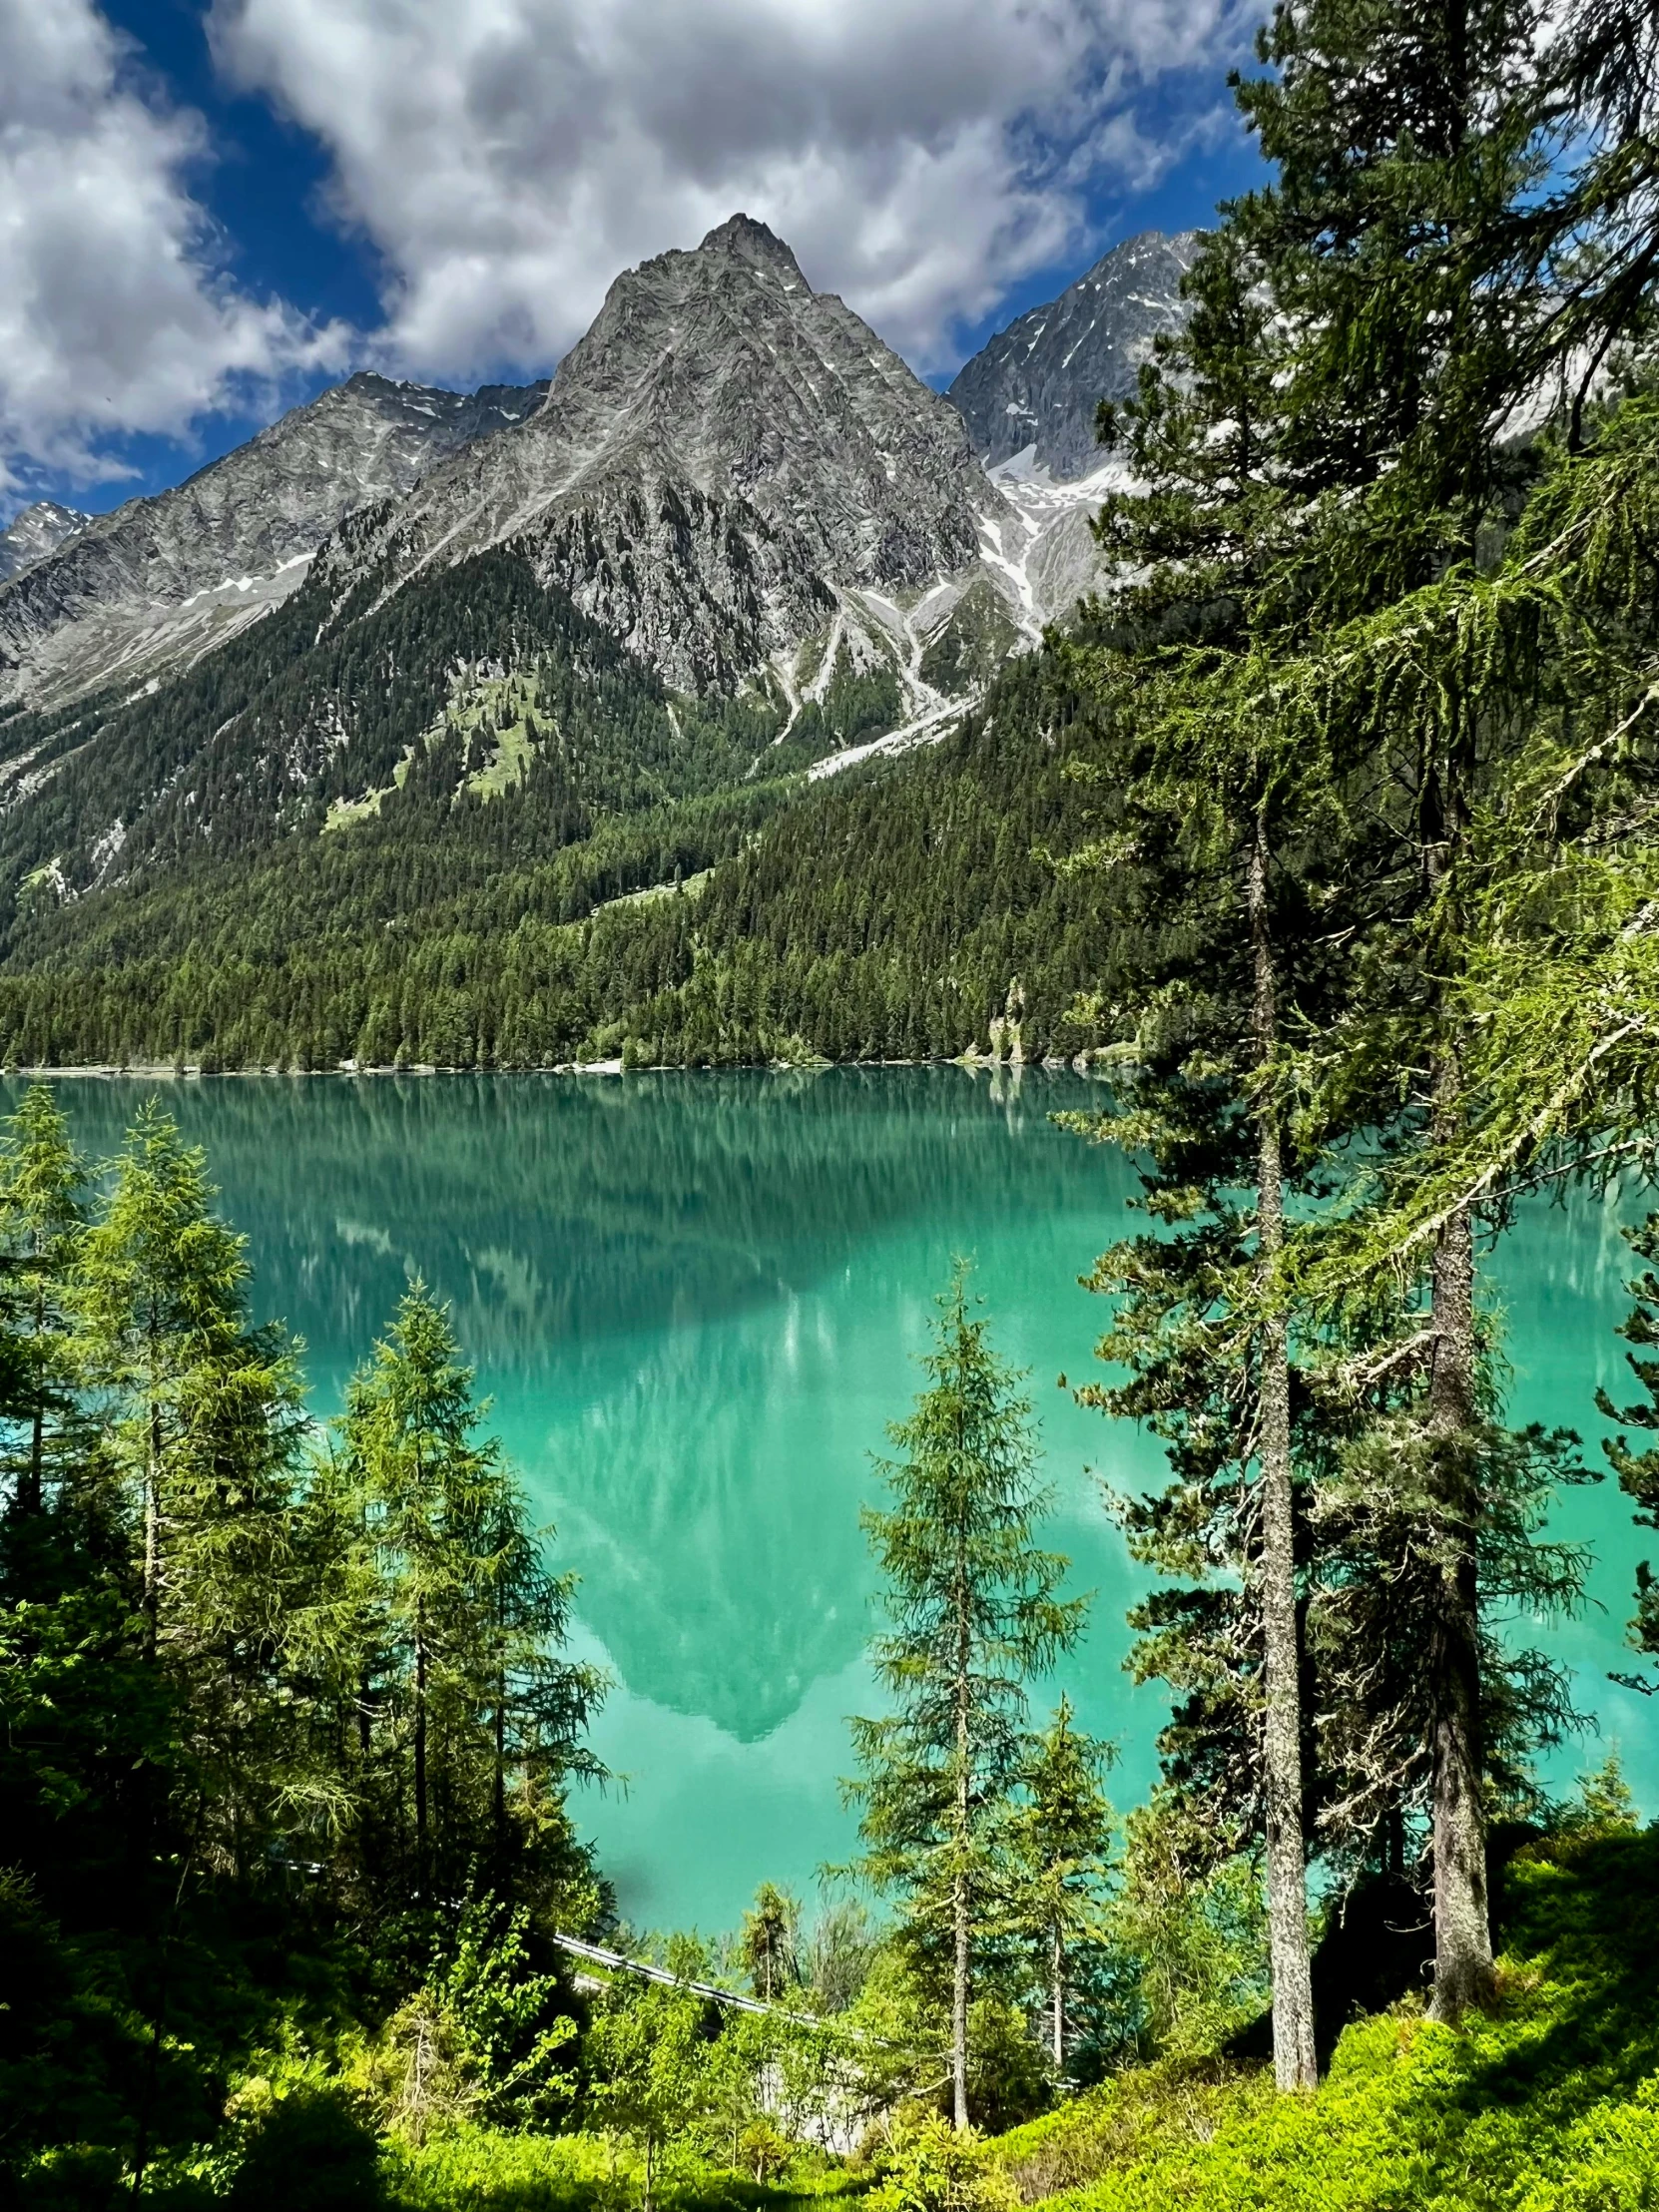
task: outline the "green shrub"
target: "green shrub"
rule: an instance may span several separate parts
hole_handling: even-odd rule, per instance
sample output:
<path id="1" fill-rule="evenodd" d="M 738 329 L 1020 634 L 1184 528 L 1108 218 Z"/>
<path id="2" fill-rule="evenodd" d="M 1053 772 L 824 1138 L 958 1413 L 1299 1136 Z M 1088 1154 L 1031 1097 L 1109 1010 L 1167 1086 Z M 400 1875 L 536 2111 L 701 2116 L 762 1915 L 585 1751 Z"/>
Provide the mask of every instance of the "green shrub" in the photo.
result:
<path id="1" fill-rule="evenodd" d="M 1653 2212 L 1659 2207 L 1659 1836 L 1589 1826 L 1526 1848 L 1506 1871 L 1499 2006 L 1455 2029 L 1427 2020 L 1413 2004 L 1348 2027 L 1323 2088 L 1312 2098 L 1278 2098 L 1262 2073 L 1171 2065 L 1133 2070 L 996 2143 L 993 2156 L 1023 2198 L 1087 2212 Z"/>

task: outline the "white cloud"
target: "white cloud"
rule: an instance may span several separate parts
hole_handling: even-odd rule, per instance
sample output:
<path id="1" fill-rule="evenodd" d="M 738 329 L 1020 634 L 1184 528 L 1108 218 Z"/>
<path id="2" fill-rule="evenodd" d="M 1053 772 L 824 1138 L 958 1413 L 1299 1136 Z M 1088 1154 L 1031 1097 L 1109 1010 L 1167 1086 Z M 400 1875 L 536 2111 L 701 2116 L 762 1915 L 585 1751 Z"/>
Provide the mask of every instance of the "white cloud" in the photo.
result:
<path id="1" fill-rule="evenodd" d="M 100 442 L 132 431 L 182 435 L 193 420 L 295 368 L 330 364 L 342 354 L 341 332 L 312 330 L 286 306 L 250 300 L 218 268 L 211 227 L 183 180 L 206 151 L 201 119 L 167 106 L 131 77 L 124 45 L 89 0 L 0 0 L 0 494 L 21 489 L 23 460 L 88 481 L 119 474 Z"/>
<path id="2" fill-rule="evenodd" d="M 921 368 L 949 361 L 953 327 L 989 312 L 1016 280 L 1088 245 L 1085 196 L 1104 181 L 1143 191 L 1187 136 L 1182 126 L 1158 142 L 1136 126 L 1137 104 L 1162 72 L 1200 67 L 1207 100 L 1245 20 L 1238 0 L 216 0 L 209 24 L 220 66 L 244 89 L 263 91 L 329 150 L 335 217 L 373 243 L 387 272 L 383 359 L 414 374 L 459 377 L 504 360 L 546 364 L 583 330 L 617 271 L 671 245 L 689 245 L 741 207 L 789 240 L 814 284 L 840 292 Z"/>

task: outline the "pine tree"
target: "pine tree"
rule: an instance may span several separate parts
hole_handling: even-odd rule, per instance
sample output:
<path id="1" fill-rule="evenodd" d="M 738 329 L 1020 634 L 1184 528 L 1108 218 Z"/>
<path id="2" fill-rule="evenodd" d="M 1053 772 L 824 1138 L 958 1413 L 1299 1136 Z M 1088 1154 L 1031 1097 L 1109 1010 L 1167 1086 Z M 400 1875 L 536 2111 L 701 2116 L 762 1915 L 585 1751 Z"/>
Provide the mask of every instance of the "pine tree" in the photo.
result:
<path id="1" fill-rule="evenodd" d="M 246 1310 L 250 1272 L 242 1239 L 215 1217 L 203 1154 L 184 1146 L 173 1123 L 153 1105 L 142 1111 L 120 1159 L 109 1203 L 79 1241 L 75 1291 L 85 1372 L 103 1396 L 117 1468 L 138 1501 L 145 1652 L 175 1686 L 201 1792 L 202 1843 L 246 1873 L 268 1837 L 314 1794 L 317 1783 L 298 1708 L 285 1688 L 289 1618 L 304 1604 L 304 1575 L 293 1545 L 304 1417 L 292 1351 L 280 1329 L 252 1327 Z"/>
<path id="2" fill-rule="evenodd" d="M 549 1574 L 495 1440 L 475 1436 L 483 1414 L 472 1394 L 472 1371 L 460 1363 L 448 1315 L 417 1281 L 401 1302 L 392 1326 L 350 1382 L 339 1428 L 338 1480 L 353 1503 L 375 1570 L 364 1600 L 366 1678 L 360 1694 L 365 1732 L 376 1731 L 393 1784 L 392 1821 L 412 1830 L 413 1888 L 423 1903 L 466 1885 L 475 1861 L 494 1866 L 503 1880 L 521 1848 L 576 1862 L 559 1793 L 565 1777 L 603 1774 L 580 1735 L 605 1686 L 600 1672 L 560 1657 L 572 1583 Z"/>
<path id="3" fill-rule="evenodd" d="M 1557 330 L 1533 263 L 1513 251 L 1548 199 L 1556 60 L 1530 7 L 1505 0 L 1306 0 L 1279 8 L 1259 50 L 1273 73 L 1239 84 L 1238 99 L 1276 172 L 1271 186 L 1233 205 L 1193 273 L 1194 325 L 1147 370 L 1138 404 L 1104 426 L 1124 438 L 1151 496 L 1109 503 L 1102 536 L 1151 570 L 1112 604 L 1113 641 L 1177 666 L 1147 712 L 1224 822 L 1243 860 L 1256 972 L 1257 1077 L 1246 1089 L 1258 1122 L 1262 1469 L 1264 1625 L 1288 1658 L 1293 1577 L 1286 1571 L 1285 1364 L 1275 1345 L 1280 1315 L 1297 1324 L 1287 1270 L 1275 1264 L 1275 1085 L 1315 1092 L 1302 1133 L 1336 1147 L 1368 1130 L 1415 1134 L 1442 1191 L 1469 1139 L 1478 1034 L 1465 991 L 1480 892 L 1474 829 L 1524 727 L 1513 714 L 1526 680 L 1505 640 L 1477 647 L 1480 583 L 1538 458 L 1504 429 L 1536 395 Z M 1483 1710 L 1478 1543 L 1484 1479 L 1472 1200 L 1443 1207 L 1423 1271 L 1433 1353 L 1413 1414 L 1424 1439 L 1421 1546 L 1440 1562 L 1437 1611 L 1421 1651 L 1433 1709 L 1437 2011 L 1449 2018 L 1491 1990 L 1482 1830 Z M 1316 828 L 1305 803 L 1258 812 L 1285 764 L 1316 760 L 1313 796 L 1342 829 L 1347 867 L 1313 871 L 1321 939 L 1349 946 L 1347 985 L 1310 1004 L 1292 943 L 1259 924 L 1273 910 L 1259 891 Z M 1277 1666 L 1283 1697 L 1268 1688 L 1270 1825 L 1287 1841 L 1293 1767 L 1289 1668 Z M 1294 1072 L 1270 1041 L 1289 1012 L 1316 1039 Z M 1434 591 L 1448 590 L 1463 618 L 1435 625 Z M 1257 794 L 1229 783 L 1228 769 L 1259 763 Z M 1400 1068 L 1426 1072 L 1401 1107 Z M 1383 673 L 1389 625 L 1398 669 Z"/>
<path id="4" fill-rule="evenodd" d="M 763 1883 L 757 1892 L 754 1905 L 745 1915 L 740 1942 L 743 1959 L 757 1996 L 769 2005 L 788 1985 L 801 1979 L 796 1943 L 801 1912 L 794 1899 L 770 1883 Z"/>
<path id="5" fill-rule="evenodd" d="M 1057 2080 L 1065 2076 L 1068 2037 L 1068 1993 L 1074 1952 L 1103 1940 L 1107 1886 L 1111 1875 L 1111 1809 L 1100 1780 L 1112 1751 L 1076 1729 L 1070 1701 L 1063 1696 L 1048 1725 L 1028 1745 L 1022 1773 L 1024 1801 L 1016 1817 L 1012 1858 L 1013 1913 L 1034 1936 L 1040 1948 L 1040 1970 L 1047 1984 L 1051 2060 Z"/>
<path id="6" fill-rule="evenodd" d="M 236 1460 L 247 1449 L 262 1457 L 293 1426 L 295 1387 L 285 1346 L 248 1327 L 245 1302 L 250 1273 L 243 1240 L 215 1217 L 204 1155 L 183 1145 L 173 1121 L 153 1102 L 142 1110 L 128 1137 L 109 1202 L 82 1242 L 75 1290 L 89 1378 L 111 1397 L 112 1437 L 140 1500 L 143 1599 L 149 1651 L 156 1653 L 166 1629 L 186 1632 L 184 1604 L 170 1611 L 179 1548 L 236 1506 Z M 273 1510 L 261 1483 L 259 1512 Z"/>
<path id="7" fill-rule="evenodd" d="M 20 1515 L 39 1514 L 45 1503 L 50 1468 L 62 1480 L 64 1470 L 55 1465 L 68 1446 L 85 1444 L 76 1415 L 71 1283 L 85 1226 L 86 1171 L 71 1142 L 66 1123 L 48 1086 L 34 1083 L 9 1121 L 0 1166 L 0 1239 L 12 1272 L 6 1302 L 19 1361 L 16 1406 L 26 1425 L 26 1440 L 12 1470 L 11 1503 Z"/>
<path id="8" fill-rule="evenodd" d="M 947 1960 L 953 2117 L 957 2128 L 968 2126 L 968 2018 L 975 1954 L 985 1944 L 1022 1753 L 1027 1678 L 1076 1641 L 1086 1601 L 1058 1596 L 1067 1561 L 1035 1546 L 1034 1531 L 1050 1500 L 1036 1478 L 1037 1454 L 1017 1377 L 994 1355 L 986 1321 L 971 1312 L 966 1267 L 959 1264 L 934 1327 L 934 1350 L 921 1361 L 929 1380 L 909 1418 L 889 1428 L 901 1458 L 878 1463 L 893 1503 L 862 1518 L 884 1582 L 880 1601 L 890 1626 L 871 1646 L 875 1673 L 894 1701 L 890 1716 L 853 1721 L 853 1746 L 862 1773 L 847 1793 L 860 1809 L 861 1870 L 877 1889 L 901 1896 L 908 1938 L 920 1954 Z"/>

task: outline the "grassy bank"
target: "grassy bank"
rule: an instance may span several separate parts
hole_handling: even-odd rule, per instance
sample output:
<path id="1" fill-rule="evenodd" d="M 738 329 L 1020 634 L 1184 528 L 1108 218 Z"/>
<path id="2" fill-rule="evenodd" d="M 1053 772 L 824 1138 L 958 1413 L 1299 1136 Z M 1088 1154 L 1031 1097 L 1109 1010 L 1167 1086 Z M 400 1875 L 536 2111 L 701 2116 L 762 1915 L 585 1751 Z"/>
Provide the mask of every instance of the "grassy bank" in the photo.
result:
<path id="1" fill-rule="evenodd" d="M 1558 1838 L 1525 1850 L 1506 1873 L 1500 2008 L 1455 2030 L 1426 2019 L 1417 1999 L 1347 2027 L 1326 2082 L 1311 2099 L 1277 2098 L 1263 2072 L 1216 2065 L 1137 2069 L 997 2140 L 992 2159 L 1023 2200 L 1090 2212 L 1645 2212 L 1659 2203 L 1659 1833 Z"/>

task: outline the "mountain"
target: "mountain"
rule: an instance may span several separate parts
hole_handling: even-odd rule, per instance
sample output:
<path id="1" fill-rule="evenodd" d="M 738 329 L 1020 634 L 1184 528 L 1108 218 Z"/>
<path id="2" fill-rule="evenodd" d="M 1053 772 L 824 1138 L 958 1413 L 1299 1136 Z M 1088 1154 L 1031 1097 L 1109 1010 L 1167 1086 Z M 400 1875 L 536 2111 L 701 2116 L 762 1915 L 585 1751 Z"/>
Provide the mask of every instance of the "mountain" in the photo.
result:
<path id="1" fill-rule="evenodd" d="M 1054 300 L 1019 317 L 962 366 L 947 394 L 966 422 L 975 451 L 992 466 L 1022 457 L 1059 480 L 1085 477 L 1099 464 L 1094 428 L 1096 404 L 1103 397 L 1124 397 L 1133 391 L 1140 363 L 1149 355 L 1154 336 L 1180 328 L 1186 311 L 1178 293 L 1182 276 L 1196 257 L 1199 233 L 1174 236 L 1148 232 L 1115 248 Z"/>
<path id="2" fill-rule="evenodd" d="M 20 511 L 6 528 L 0 531 L 0 584 L 5 582 L 31 564 L 45 557 L 87 525 L 92 517 L 52 501 L 40 501 Z"/>
<path id="3" fill-rule="evenodd" d="M 277 603 L 298 584 L 310 555 L 344 516 L 365 502 L 403 493 L 438 459 L 521 420 L 541 402 L 546 386 L 488 386 L 470 395 L 393 381 L 365 371 L 298 408 L 175 488 L 79 523 L 74 533 L 0 586 L 0 698 L 38 707 L 68 700 L 116 681 L 131 686 L 198 656 Z"/>
<path id="4" fill-rule="evenodd" d="M 940 731 L 1010 655 L 1041 634 L 1044 519 L 985 477 L 960 417 L 833 295 L 813 290 L 788 246 L 741 214 L 702 241 L 623 274 L 547 390 L 457 397 L 357 376 L 173 491 L 102 519 L 0 592 L 0 646 L 13 660 L 13 713 L 0 716 L 0 878 L 39 878 L 67 896 L 205 848 L 222 853 L 389 809 L 441 772 L 456 790 L 535 796 L 562 822 L 572 808 L 686 796 L 725 781 Z"/>
<path id="5" fill-rule="evenodd" d="M 1090 488 L 1020 466 L 982 467 L 960 413 L 923 383 L 833 294 L 816 292 L 785 243 L 740 214 L 701 242 L 625 272 L 545 392 L 441 396 L 356 377 L 173 492 L 103 519 L 0 590 L 0 634 L 13 658 L 11 701 L 0 698 L 0 967 L 59 979 L 11 1037 L 20 1056 L 208 1052 L 232 1063 L 405 1055 L 524 1064 L 605 1036 L 617 983 L 603 971 L 620 922 L 570 969 L 566 926 L 736 861 L 814 779 L 947 735 L 1094 577 Z M 457 929 L 484 970 L 524 945 L 530 964 L 506 1034 L 476 1039 L 459 975 L 433 1017 L 418 976 Z M 1023 797 L 978 809 L 987 868 L 1009 881 L 1042 824 Z M 665 909 L 624 997 L 673 990 L 688 958 L 688 900 Z M 939 1012 L 940 1034 L 976 1034 L 978 984 Z M 224 975 L 224 1002 L 209 1016 L 191 979 Z M 1053 782 L 1037 686 L 1032 762 Z M 1007 958 L 1000 920 L 984 941 L 991 969 Z M 321 969 L 298 963 L 300 944 L 328 945 Z M 664 998 L 660 1042 L 685 1024 Z"/>
<path id="6" fill-rule="evenodd" d="M 977 563 L 983 518 L 1008 519 L 1004 501 L 984 483 L 959 418 L 833 294 L 814 292 L 788 247 L 763 225 L 738 214 L 691 251 L 669 252 L 617 277 L 593 325 L 561 363 L 543 407 L 514 432 L 435 467 L 412 493 L 324 558 L 343 591 L 368 565 L 383 564 L 389 580 L 511 539 L 544 583 L 558 588 L 678 689 L 728 689 L 833 624 L 843 591 L 882 594 L 854 617 L 876 653 L 890 631 L 906 663 L 921 653 L 893 596 L 923 591 Z"/>

